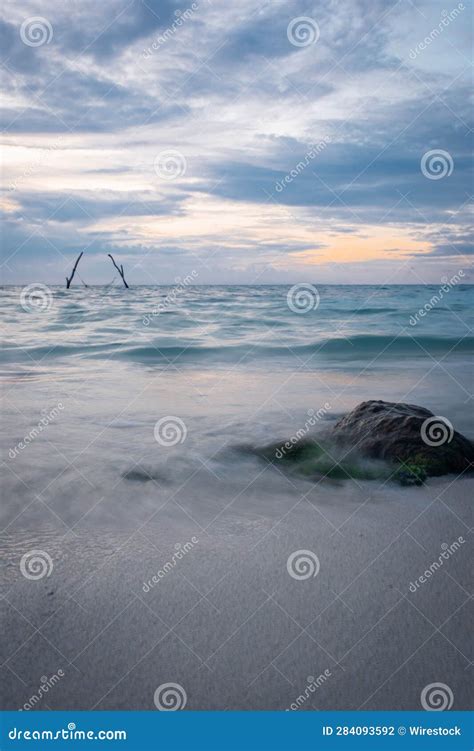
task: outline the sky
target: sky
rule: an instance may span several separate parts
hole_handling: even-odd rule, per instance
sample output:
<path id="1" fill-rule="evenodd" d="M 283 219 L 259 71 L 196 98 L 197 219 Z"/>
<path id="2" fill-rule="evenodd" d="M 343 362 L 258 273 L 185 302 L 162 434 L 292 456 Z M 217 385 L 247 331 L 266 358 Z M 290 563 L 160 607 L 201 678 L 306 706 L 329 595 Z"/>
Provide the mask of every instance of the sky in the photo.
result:
<path id="1" fill-rule="evenodd" d="M 2 223 L 2 284 L 63 283 L 79 253 L 85 251 L 78 270 L 87 284 L 109 283 L 115 276 L 108 252 L 123 264 L 130 284 L 171 284 L 193 273 L 198 284 L 349 283 L 438 283 L 462 269 L 472 282 L 472 128 L 471 3 L 430 0 L 327 0 L 323 2 L 237 0 L 106 0 L 29 0 L 4 3 L 0 29 L 4 99 L 1 107 L 3 152 Z"/>

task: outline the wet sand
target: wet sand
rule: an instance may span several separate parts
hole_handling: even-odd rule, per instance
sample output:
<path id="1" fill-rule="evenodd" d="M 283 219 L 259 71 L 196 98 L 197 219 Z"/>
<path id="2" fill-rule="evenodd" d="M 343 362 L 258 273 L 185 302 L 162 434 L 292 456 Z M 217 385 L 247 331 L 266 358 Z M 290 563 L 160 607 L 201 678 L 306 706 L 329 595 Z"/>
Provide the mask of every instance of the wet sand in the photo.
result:
<path id="1" fill-rule="evenodd" d="M 468 555 L 473 480 L 431 480 L 424 488 L 404 488 L 373 482 L 316 485 L 284 477 L 272 468 L 264 468 L 209 527 L 208 522 L 219 501 L 219 481 L 204 468 L 178 492 L 167 491 L 154 480 L 146 484 L 147 492 L 162 496 L 162 505 L 131 531 L 116 533 L 52 529 L 22 530 L 20 518 L 1 539 L 2 558 L 7 559 L 2 578 L 4 640 L 0 686 L 3 708 L 20 708 L 37 693 L 44 677 L 65 673 L 34 705 L 36 709 L 155 709 L 154 694 L 158 686 L 171 682 L 184 687 L 188 709 L 287 709 L 300 697 L 299 709 L 419 709 L 422 689 L 434 681 L 448 685 L 454 697 L 453 709 L 468 709 L 470 696 L 469 574 Z M 18 566 L 23 555 L 34 548 L 49 552 L 53 565 L 50 575 L 34 581 L 23 577 Z M 320 565 L 318 575 L 297 581 L 287 571 L 288 556 L 301 549 L 315 553 Z M 440 555 L 444 548 L 460 538 L 465 540 L 414 593 L 410 587 Z M 136 511 L 144 510 L 143 485 L 136 483 Z M 309 679 L 325 675 L 314 692 L 307 690 Z M 173 556 L 179 545 L 185 551 L 180 560 Z"/>

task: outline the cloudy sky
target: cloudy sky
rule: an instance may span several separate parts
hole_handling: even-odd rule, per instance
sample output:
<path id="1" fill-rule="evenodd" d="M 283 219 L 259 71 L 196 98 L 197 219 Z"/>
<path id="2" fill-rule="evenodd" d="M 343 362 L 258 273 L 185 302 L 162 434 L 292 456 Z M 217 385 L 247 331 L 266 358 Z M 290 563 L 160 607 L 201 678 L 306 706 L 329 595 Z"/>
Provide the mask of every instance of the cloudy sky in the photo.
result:
<path id="1" fill-rule="evenodd" d="M 2 109 L 4 157 L 2 282 L 7 283 L 62 283 L 79 251 L 86 251 L 79 270 L 88 283 L 110 282 L 115 272 L 106 254 L 112 251 L 125 266 L 130 283 L 169 283 L 195 270 L 198 283 L 359 282 L 364 283 L 439 282 L 442 276 L 468 268 L 472 245 L 470 150 L 472 145 L 471 4 L 429 0 L 327 0 L 323 2 L 237 0 L 106 0 L 7 1 L 0 25 L 4 97 Z"/>

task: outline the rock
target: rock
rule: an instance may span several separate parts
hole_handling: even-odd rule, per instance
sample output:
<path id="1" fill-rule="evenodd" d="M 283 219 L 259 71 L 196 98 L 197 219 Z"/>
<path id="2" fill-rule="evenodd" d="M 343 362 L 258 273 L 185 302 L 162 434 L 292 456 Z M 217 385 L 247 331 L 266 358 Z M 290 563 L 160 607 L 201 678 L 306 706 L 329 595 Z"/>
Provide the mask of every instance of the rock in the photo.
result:
<path id="1" fill-rule="evenodd" d="M 120 475 L 126 480 L 133 482 L 138 482 L 145 483 L 153 481 L 159 484 L 167 484 L 167 479 L 164 474 L 152 468 L 142 467 L 137 465 L 133 468 L 127 470 Z"/>
<path id="2" fill-rule="evenodd" d="M 335 481 L 351 479 L 361 480 L 380 479 L 388 479 L 393 471 L 383 462 L 372 460 L 362 460 L 361 455 L 351 456 L 353 452 L 322 437 L 317 439 L 308 436 L 294 444 L 285 440 L 263 446 L 241 446 L 240 451 L 256 455 L 292 474 L 314 481 L 322 479 Z"/>
<path id="3" fill-rule="evenodd" d="M 400 464 L 401 469 L 398 469 L 393 477 L 393 479 L 403 486 L 422 486 L 428 476 L 423 466 L 415 465 L 412 464 L 408 465 Z"/>
<path id="4" fill-rule="evenodd" d="M 421 484 L 427 476 L 437 476 L 449 473 L 458 473 L 474 469 L 474 443 L 455 430 L 447 418 L 433 415 L 429 410 L 415 405 L 371 400 L 360 404 L 342 419 L 337 422 L 332 431 L 332 438 L 338 443 L 357 450 L 363 455 L 392 462 L 401 463 L 398 480 L 403 484 Z"/>

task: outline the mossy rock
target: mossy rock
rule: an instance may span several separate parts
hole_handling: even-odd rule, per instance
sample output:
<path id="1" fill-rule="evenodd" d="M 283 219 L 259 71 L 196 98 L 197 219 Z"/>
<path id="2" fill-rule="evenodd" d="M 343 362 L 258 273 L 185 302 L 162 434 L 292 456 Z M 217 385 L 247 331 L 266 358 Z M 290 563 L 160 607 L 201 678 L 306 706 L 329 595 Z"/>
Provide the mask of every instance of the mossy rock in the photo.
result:
<path id="1" fill-rule="evenodd" d="M 356 448 L 365 456 L 381 459 L 391 462 L 422 467 L 427 476 L 438 476 L 450 473 L 460 474 L 466 471 L 472 471 L 474 467 L 474 446 L 473 442 L 455 430 L 447 418 L 435 415 L 427 409 L 415 405 L 380 401 L 368 401 L 360 404 L 334 426 L 331 436 L 341 445 Z M 410 474 L 421 475 L 421 470 Z"/>
<path id="2" fill-rule="evenodd" d="M 428 477 L 454 473 L 460 474 L 474 469 L 474 443 L 456 431 L 447 418 L 433 415 L 429 410 L 415 405 L 377 401 L 368 401 L 360 404 L 346 416 L 337 422 L 331 431 L 318 439 L 307 437 L 298 440 L 294 438 L 258 448 L 252 447 L 247 449 L 288 472 L 312 480 L 327 478 L 333 480 L 353 480 L 390 479 L 404 486 L 422 485 Z"/>
<path id="3" fill-rule="evenodd" d="M 380 463 L 368 463 L 346 451 L 341 452 L 336 445 L 312 439 L 305 439 L 293 444 L 281 442 L 253 449 L 252 452 L 278 466 L 281 465 L 285 471 L 312 480 L 323 478 L 334 480 L 358 479 L 362 480 L 382 478 L 391 476 L 387 465 Z"/>
<path id="4" fill-rule="evenodd" d="M 403 462 L 398 468 L 393 477 L 394 480 L 403 486 L 420 486 L 424 484 L 428 476 L 425 464 L 417 462 Z"/>

